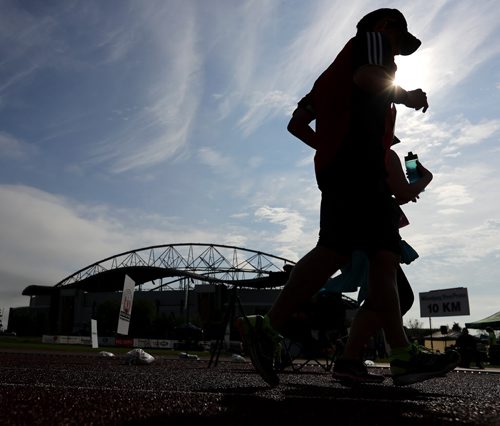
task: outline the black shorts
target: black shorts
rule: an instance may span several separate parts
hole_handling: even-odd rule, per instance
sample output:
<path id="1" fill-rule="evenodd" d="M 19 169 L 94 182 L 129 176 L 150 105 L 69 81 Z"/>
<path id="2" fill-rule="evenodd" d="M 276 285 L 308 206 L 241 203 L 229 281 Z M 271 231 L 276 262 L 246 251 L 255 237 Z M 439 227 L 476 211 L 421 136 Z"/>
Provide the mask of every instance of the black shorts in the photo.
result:
<path id="1" fill-rule="evenodd" d="M 346 191 L 323 190 L 322 195 L 320 215 L 320 228 L 318 245 L 334 249 L 341 255 L 349 255 L 355 250 L 360 250 L 370 255 L 380 250 L 387 250 L 397 254 L 401 254 L 399 229 L 400 209 L 396 202 L 387 191 L 374 191 L 368 194 L 366 192 L 362 195 L 355 191 L 346 196 Z"/>

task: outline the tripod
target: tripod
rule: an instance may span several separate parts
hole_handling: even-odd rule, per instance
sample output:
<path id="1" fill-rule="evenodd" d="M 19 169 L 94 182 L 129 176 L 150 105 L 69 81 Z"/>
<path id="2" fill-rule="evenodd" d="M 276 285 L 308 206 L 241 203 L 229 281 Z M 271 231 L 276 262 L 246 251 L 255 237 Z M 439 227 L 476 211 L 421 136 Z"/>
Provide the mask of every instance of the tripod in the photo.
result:
<path id="1" fill-rule="evenodd" d="M 236 309 L 236 304 L 238 304 L 239 310 L 242 315 L 245 316 L 240 300 L 237 294 L 237 286 L 232 286 L 231 293 L 229 299 L 228 305 L 223 321 L 220 334 L 218 338 L 216 339 L 215 344 L 211 351 L 211 355 L 210 360 L 208 365 L 209 369 L 212 365 L 217 366 L 218 361 L 221 350 L 223 346 L 225 332 L 227 328 L 228 324 L 231 324 L 234 318 Z"/>

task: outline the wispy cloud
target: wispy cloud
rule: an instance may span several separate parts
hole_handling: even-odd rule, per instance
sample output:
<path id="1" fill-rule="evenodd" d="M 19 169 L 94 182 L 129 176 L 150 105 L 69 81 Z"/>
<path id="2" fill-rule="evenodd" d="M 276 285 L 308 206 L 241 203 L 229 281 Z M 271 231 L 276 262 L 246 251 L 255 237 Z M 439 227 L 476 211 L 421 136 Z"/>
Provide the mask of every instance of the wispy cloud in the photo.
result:
<path id="1" fill-rule="evenodd" d="M 258 236 L 262 243 L 271 248 L 272 252 L 291 260 L 296 261 L 308 250 L 313 246 L 314 234 L 309 234 L 304 228 L 306 220 L 297 210 L 293 210 L 281 207 L 262 206 L 255 211 L 254 215 L 257 220 L 267 222 L 272 225 L 268 231 L 261 231 Z"/>
<path id="2" fill-rule="evenodd" d="M 9 2 L 3 2 L 0 6 L 1 25 L 0 36 L 0 50 L 2 54 L 2 74 L 8 72 L 8 78 L 3 78 L 0 87 L 0 92 L 4 92 L 12 87 L 29 83 L 40 72 L 51 70 L 75 70 L 85 68 L 94 68 L 100 65 L 116 61 L 124 57 L 134 43 L 135 28 L 140 25 L 137 21 L 125 23 L 114 19 L 120 16 L 120 10 L 115 10 L 112 18 L 108 16 L 98 3 L 88 2 L 79 5 L 69 2 L 52 7 L 48 4 L 45 8 L 36 10 Z M 86 25 L 86 31 L 72 32 L 76 27 Z"/>
<path id="3" fill-rule="evenodd" d="M 3 132 L 0 132 L 0 158 L 10 159 L 14 160 L 18 160 L 26 158 L 36 152 L 36 148 L 13 136 Z"/>
<path id="4" fill-rule="evenodd" d="M 464 185 L 452 184 L 444 184 L 434 189 L 434 193 L 437 198 L 437 205 L 453 207 L 454 206 L 460 206 L 472 203 L 474 200 L 472 196 L 468 193 L 467 189 Z"/>
<path id="5" fill-rule="evenodd" d="M 171 118 L 168 125 L 164 125 L 165 117 L 159 118 L 157 114 L 159 105 L 155 105 L 149 110 L 130 120 L 130 124 L 126 126 L 129 131 L 121 131 L 104 141 L 91 157 L 91 163 L 111 163 L 111 172 L 122 173 L 138 169 L 143 171 L 149 167 L 157 166 L 182 154 L 187 145 L 190 126 L 190 122 L 182 119 L 177 115 Z M 167 114 L 168 106 L 163 112 Z M 195 105 L 187 105 L 189 109 Z"/>
<path id="6" fill-rule="evenodd" d="M 200 35 L 195 11 L 190 4 L 177 5 L 174 12 L 165 6 L 159 9 L 146 7 L 140 11 L 145 25 L 143 31 L 148 32 L 151 42 L 147 50 L 139 55 L 136 50 L 135 56 L 129 56 L 128 60 L 141 60 L 155 69 L 136 77 L 143 82 L 144 90 L 143 107 L 139 112 L 130 118 L 125 131 L 119 132 L 104 141 L 96 152 L 94 159 L 98 161 L 110 161 L 114 172 L 119 173 L 138 168 L 142 169 L 159 164 L 183 154 L 187 146 L 191 130 L 201 99 L 203 74 L 201 70 L 203 55 L 197 48 Z"/>
<path id="7" fill-rule="evenodd" d="M 234 169 L 233 165 L 234 163 L 229 156 L 221 154 L 214 149 L 210 147 L 203 147 L 198 150 L 198 154 L 200 161 L 204 164 L 208 166 L 216 173 L 232 173 Z"/>
<path id="8" fill-rule="evenodd" d="M 14 26 L 17 37 L 2 36 L 3 72 L 8 71 L 0 87 L 0 93 L 18 87 L 47 71 L 58 73 L 64 71 L 75 78 L 81 73 L 79 80 L 88 85 L 91 79 L 107 78 L 109 65 L 121 66 L 123 74 L 131 76 L 130 87 L 121 87 L 122 93 L 116 93 L 115 85 L 102 86 L 102 97 L 107 103 L 115 97 L 120 103 L 115 108 L 122 108 L 125 92 L 137 93 L 137 85 L 142 84 L 140 97 L 128 102 L 139 105 L 135 112 L 128 114 L 129 122 L 115 128 L 102 129 L 107 136 L 96 141 L 90 156 L 91 163 L 97 162 L 110 164 L 109 170 L 118 173 L 159 164 L 181 154 L 186 147 L 191 128 L 201 97 L 200 53 L 196 47 L 200 37 L 195 8 L 187 3 L 178 3 L 174 8 L 161 2 L 144 4 L 140 7 L 131 3 L 126 7 L 121 7 L 109 15 L 104 4 L 89 2 L 77 8 L 70 4 L 65 7 L 55 9 L 45 8 L 46 15 L 41 17 L 19 8 L 8 8 L 3 17 L 2 28 Z M 132 73 L 130 64 L 143 63 L 143 68 L 135 66 L 139 72 Z M 94 119 L 93 132 L 104 123 Z M 89 121 L 89 116 L 80 118 L 80 128 L 84 120 Z M 97 105 L 95 110 L 102 114 Z M 61 132 L 57 129 L 53 129 L 56 134 Z M 81 33 L 74 30 L 81 27 Z"/>
<path id="9" fill-rule="evenodd" d="M 454 264 L 459 262 L 468 263 L 483 260 L 499 251 L 500 229 L 497 225 L 500 220 L 496 203 L 491 201 L 500 198 L 500 182 L 496 169 L 481 163 L 473 163 L 455 168 L 448 167 L 436 175 L 434 180 L 415 205 L 408 205 L 403 207 L 410 219 L 411 225 L 401 231 L 425 258 L 425 262 L 432 262 L 434 257 L 442 263 Z"/>
<path id="10" fill-rule="evenodd" d="M 270 223 L 277 224 L 283 227 L 283 229 L 275 239 L 280 242 L 292 242 L 297 240 L 302 231 L 302 226 L 304 222 L 304 218 L 296 211 L 288 210 L 284 208 L 264 206 L 255 211 L 255 215 L 257 219 L 263 219 L 269 221 Z"/>
<path id="11" fill-rule="evenodd" d="M 293 109 L 292 106 L 296 103 L 296 99 L 287 93 L 275 91 L 264 93 L 255 93 L 251 94 L 251 98 L 248 103 L 248 107 L 246 112 L 243 117 L 239 120 L 238 125 L 246 136 L 250 134 L 267 120 L 273 116 L 277 115 L 281 115 L 285 112 L 291 113 Z"/>
<path id="12" fill-rule="evenodd" d="M 498 120 L 484 120 L 476 124 L 471 123 L 467 120 L 463 120 L 463 124 L 460 128 L 457 137 L 452 139 L 451 143 L 458 146 L 479 144 L 497 133 L 500 128 L 500 119 Z M 443 152 L 447 152 L 446 148 Z"/>
<path id="13" fill-rule="evenodd" d="M 491 140 L 500 133 L 500 119 L 487 120 L 483 119 L 475 123 L 466 118 L 461 116 L 438 120 L 431 116 L 426 116 L 412 111 L 402 110 L 401 117 L 397 119 L 396 132 L 403 142 L 402 146 L 397 146 L 396 150 L 416 151 L 425 157 L 426 155 L 438 159 L 444 156 L 455 156 L 460 154 L 460 150 L 467 146 L 474 145 L 478 145 L 487 141 Z"/>

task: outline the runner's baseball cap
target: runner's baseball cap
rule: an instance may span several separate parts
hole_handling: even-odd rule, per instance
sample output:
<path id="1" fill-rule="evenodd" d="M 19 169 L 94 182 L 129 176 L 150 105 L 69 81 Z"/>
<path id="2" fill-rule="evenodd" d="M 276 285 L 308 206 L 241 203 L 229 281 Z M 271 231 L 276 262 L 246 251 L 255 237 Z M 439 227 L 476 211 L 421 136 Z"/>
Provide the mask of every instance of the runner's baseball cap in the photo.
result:
<path id="1" fill-rule="evenodd" d="M 408 30 L 407 22 L 403 14 L 397 9 L 382 8 L 369 13 L 360 20 L 357 25 L 358 32 L 365 31 L 371 31 L 377 22 L 384 18 L 386 18 L 397 28 L 402 32 L 402 40 L 400 50 L 400 54 L 405 56 L 410 55 L 416 51 L 421 46 L 421 41 L 411 34 Z"/>

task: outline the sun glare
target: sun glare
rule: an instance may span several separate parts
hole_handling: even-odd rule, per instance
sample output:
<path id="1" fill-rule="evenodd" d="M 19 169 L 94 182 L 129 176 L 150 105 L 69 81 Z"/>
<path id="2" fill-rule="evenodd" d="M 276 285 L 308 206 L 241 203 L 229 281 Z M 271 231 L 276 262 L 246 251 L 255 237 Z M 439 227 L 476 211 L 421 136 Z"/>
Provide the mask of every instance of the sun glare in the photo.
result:
<path id="1" fill-rule="evenodd" d="M 427 65 L 425 58 L 419 55 L 419 57 L 415 56 L 404 57 L 398 56 L 396 60 L 397 66 L 398 67 L 394 84 L 398 85 L 408 90 L 413 90 L 421 87 L 424 91 L 429 89 L 430 82 L 429 79 L 429 73 L 430 71 Z"/>

